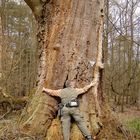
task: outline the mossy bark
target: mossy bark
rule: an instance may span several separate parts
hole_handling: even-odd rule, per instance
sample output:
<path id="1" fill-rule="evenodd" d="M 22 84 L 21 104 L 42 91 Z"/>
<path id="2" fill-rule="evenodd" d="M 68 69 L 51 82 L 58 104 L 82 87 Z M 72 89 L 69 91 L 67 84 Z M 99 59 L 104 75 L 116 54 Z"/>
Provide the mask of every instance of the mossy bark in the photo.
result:
<path id="1" fill-rule="evenodd" d="M 59 99 L 54 98 L 42 93 L 42 87 L 45 86 L 52 89 L 62 89 L 65 85 L 66 81 L 76 81 L 76 86 L 80 88 L 90 83 L 94 77 L 95 73 L 94 68 L 91 63 L 97 60 L 98 47 L 100 39 L 98 38 L 101 36 L 100 31 L 103 8 L 104 0 L 51 0 L 49 1 L 45 1 L 41 3 L 42 9 L 40 15 L 37 15 L 36 18 L 38 22 L 38 32 L 37 37 L 39 45 L 38 85 L 36 92 L 31 102 L 27 108 L 27 113 L 25 117 L 21 126 L 21 131 L 30 135 L 38 136 L 44 139 L 49 140 L 53 140 L 55 139 L 60 140 L 64 139 L 62 137 L 60 121 L 57 117 L 57 107 Z M 85 94 L 79 97 L 80 101 L 80 108 L 83 113 L 88 125 L 88 127 L 93 135 L 97 134 L 99 127 L 98 123 L 100 118 L 98 110 L 103 101 L 102 88 L 102 70 L 96 69 L 99 75 L 99 85 L 98 83 L 96 89 L 90 90 Z M 76 125 L 72 123 L 71 136 L 71 140 L 82 140 L 82 135 Z M 100 115 L 102 113 L 100 109 Z"/>

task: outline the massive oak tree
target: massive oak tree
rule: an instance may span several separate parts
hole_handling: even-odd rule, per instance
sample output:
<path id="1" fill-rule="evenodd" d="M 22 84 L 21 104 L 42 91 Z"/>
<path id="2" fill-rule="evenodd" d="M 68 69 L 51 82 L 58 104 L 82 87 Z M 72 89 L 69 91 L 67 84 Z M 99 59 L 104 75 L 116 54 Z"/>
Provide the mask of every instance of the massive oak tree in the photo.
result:
<path id="1" fill-rule="evenodd" d="M 2 73 L 2 61 L 1 63 L 2 57 L 2 44 L 0 43 L 0 79 L 1 81 Z M 0 42 L 3 42 L 2 41 L 2 30 L 1 21 L 1 17 L 0 20 Z"/>
<path id="2" fill-rule="evenodd" d="M 39 139 L 56 140 L 62 140 L 61 126 L 57 114 L 59 99 L 49 96 L 42 92 L 42 87 L 44 86 L 51 89 L 59 89 L 64 88 L 67 81 L 76 81 L 76 86 L 80 88 L 90 83 L 93 79 L 93 78 L 97 79 L 96 85 L 85 94 L 79 97 L 80 99 L 80 108 L 83 113 L 86 120 L 89 128 L 93 135 L 97 134 L 102 126 L 103 118 L 109 118 L 109 115 L 105 117 L 104 105 L 104 101 L 102 87 L 102 34 L 103 24 L 104 0 L 24 0 L 31 9 L 36 19 L 38 26 L 37 38 L 39 51 L 38 54 L 39 61 L 38 66 L 38 74 L 37 89 L 30 103 L 27 108 L 25 117 L 21 126 L 21 131 L 31 136 L 41 137 Z M 77 127 L 73 122 L 71 132 L 71 140 L 81 140 L 82 136 Z M 111 121 L 109 119 L 106 124 Z M 95 65 L 92 64 L 96 61 Z M 109 136 L 104 135 L 105 137 Z"/>

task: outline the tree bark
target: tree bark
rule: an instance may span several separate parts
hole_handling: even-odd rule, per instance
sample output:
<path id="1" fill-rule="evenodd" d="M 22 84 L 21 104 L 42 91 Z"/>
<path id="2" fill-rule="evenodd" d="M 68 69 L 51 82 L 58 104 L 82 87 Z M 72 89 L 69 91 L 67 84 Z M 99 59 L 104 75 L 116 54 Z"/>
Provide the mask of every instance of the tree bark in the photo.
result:
<path id="1" fill-rule="evenodd" d="M 86 120 L 89 128 L 92 134 L 94 135 L 99 132 L 100 126 L 100 117 L 102 114 L 101 106 L 103 103 L 102 78 L 102 70 L 100 69 L 102 62 L 102 37 L 104 0 L 50 0 L 44 1 L 40 4 L 42 10 L 37 17 L 35 12 L 36 17 L 38 24 L 38 31 L 37 38 L 39 46 L 39 57 L 38 74 L 37 89 L 30 103 L 27 108 L 27 112 L 25 117 L 23 117 L 23 123 L 21 127 L 21 131 L 29 135 L 38 136 L 43 139 L 46 137 L 46 140 L 51 140 L 53 139 L 62 140 L 61 127 L 59 119 L 56 117 L 58 108 L 57 107 L 59 99 L 52 97 L 42 93 L 42 87 L 45 86 L 51 89 L 60 89 L 64 88 L 67 81 L 76 81 L 76 86 L 79 88 L 84 86 L 90 83 L 94 79 L 92 78 L 97 78 L 97 83 L 95 87 L 87 93 L 80 97 L 80 108 L 83 113 Z M 71 140 L 81 140 L 82 136 L 79 130 L 75 124 L 72 124 L 71 136 Z M 26 0 L 27 4 L 33 5 L 34 2 Z M 96 63 L 95 67 L 91 66 L 94 60 Z"/>
<path id="2" fill-rule="evenodd" d="M 1 83 L 2 73 L 2 42 L 1 44 L 2 40 L 2 27 L 1 16 L 0 19 L 0 81 Z"/>

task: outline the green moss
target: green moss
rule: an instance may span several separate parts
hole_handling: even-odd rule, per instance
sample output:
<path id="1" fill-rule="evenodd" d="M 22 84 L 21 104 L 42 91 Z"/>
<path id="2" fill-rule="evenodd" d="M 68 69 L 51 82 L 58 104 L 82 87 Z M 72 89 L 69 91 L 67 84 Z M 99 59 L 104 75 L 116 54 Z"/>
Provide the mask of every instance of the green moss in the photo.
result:
<path id="1" fill-rule="evenodd" d="M 130 129 L 135 132 L 139 133 L 140 135 L 140 119 L 139 118 L 135 118 L 133 119 L 132 119 L 126 122 L 126 124 L 128 127 Z"/>

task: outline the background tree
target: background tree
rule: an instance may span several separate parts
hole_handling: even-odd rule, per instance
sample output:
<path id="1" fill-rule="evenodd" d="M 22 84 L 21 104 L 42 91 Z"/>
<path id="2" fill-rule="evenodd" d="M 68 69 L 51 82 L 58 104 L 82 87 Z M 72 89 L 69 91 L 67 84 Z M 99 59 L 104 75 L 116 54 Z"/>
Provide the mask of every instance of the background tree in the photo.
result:
<path id="1" fill-rule="evenodd" d="M 0 4 L 0 8 L 1 28 L 1 36 L 2 40 L 1 45 L 2 49 L 1 50 L 1 71 L 2 75 L 0 81 L 0 86 L 6 89 L 7 92 L 14 96 L 21 96 L 28 95 L 35 86 L 37 65 L 36 52 L 37 49 L 34 35 L 35 33 L 35 24 L 34 19 L 31 15 L 31 13 L 28 8 L 23 1 L 17 1 L 19 2 L 12 0 L 5 1 L 7 0 L 2 0 Z"/>
<path id="2" fill-rule="evenodd" d="M 139 34 L 138 32 L 139 28 L 139 24 L 138 26 L 139 19 L 138 15 L 140 14 L 138 9 L 139 1 L 132 0 L 131 2 L 126 0 L 127 1 L 122 1 L 118 2 L 114 1 L 110 1 L 108 4 L 109 10 L 107 17 L 108 17 L 108 23 L 106 27 L 106 32 L 109 34 L 105 35 L 110 39 L 106 42 L 108 42 L 108 59 L 106 59 L 106 72 L 105 76 L 106 82 L 105 88 L 106 86 L 106 92 L 109 96 L 111 100 L 114 99 L 113 104 L 120 105 L 120 110 L 124 112 L 124 105 L 129 105 L 133 104 L 135 105 L 139 102 L 138 98 L 139 94 L 139 80 L 138 80 L 140 75 L 139 62 L 139 40 L 138 38 Z"/>

